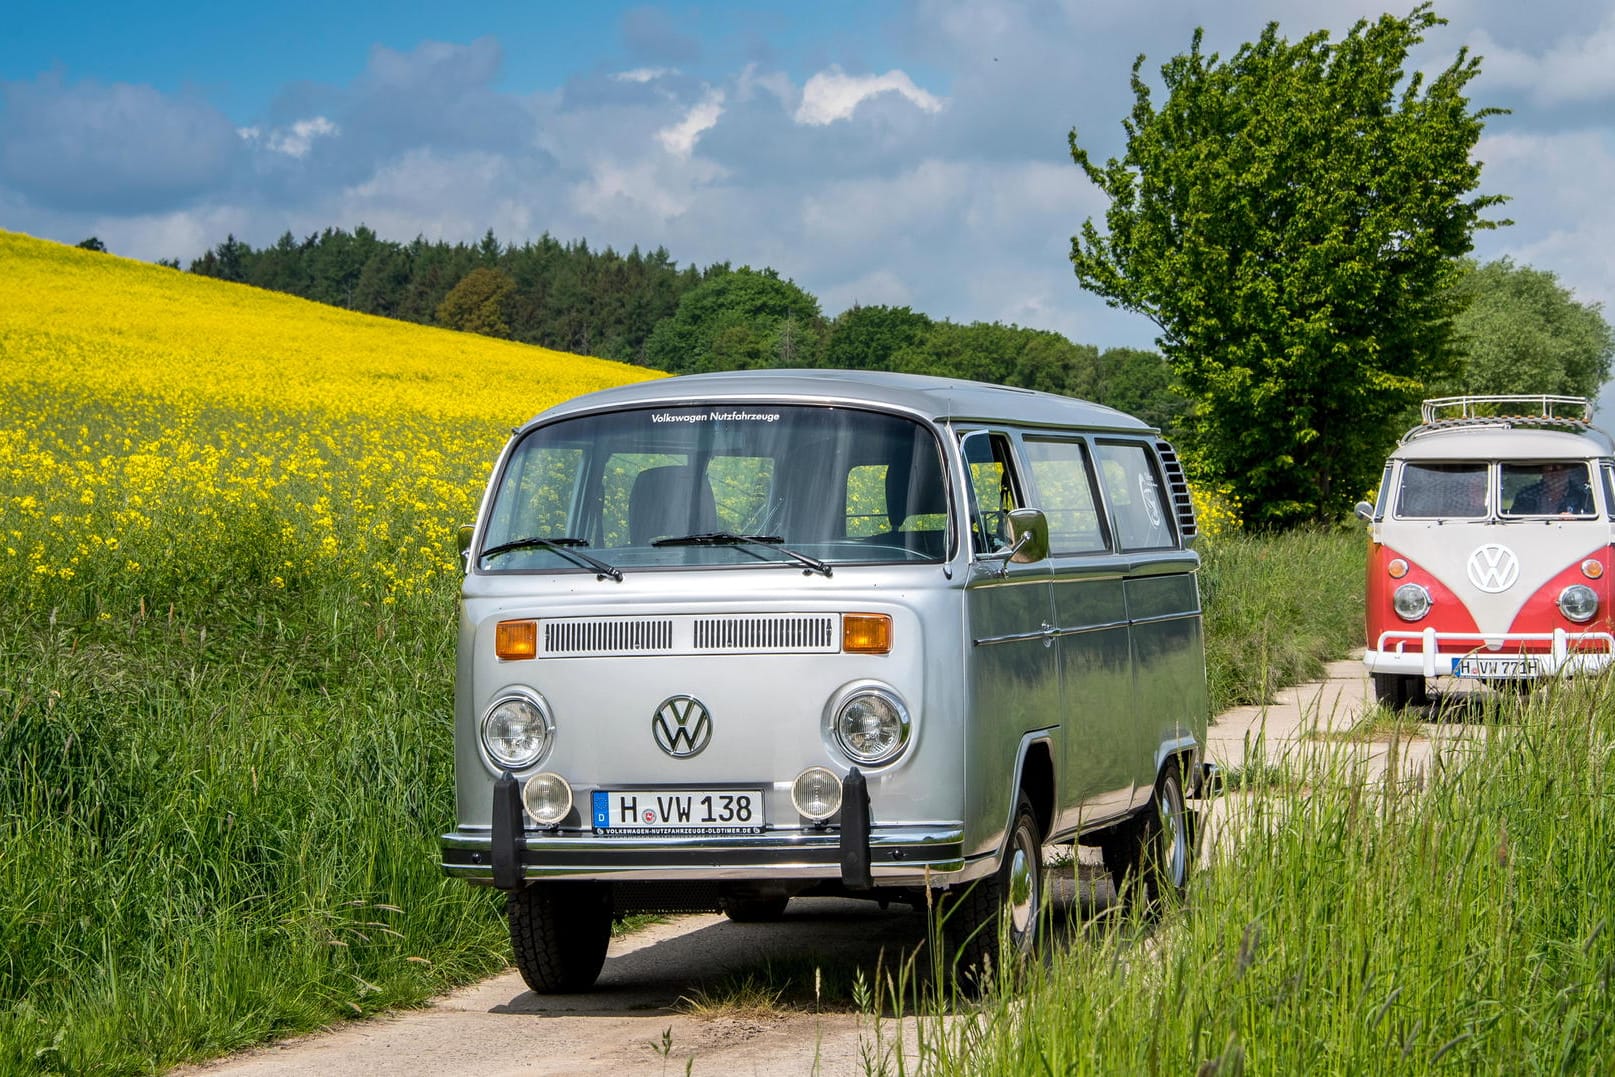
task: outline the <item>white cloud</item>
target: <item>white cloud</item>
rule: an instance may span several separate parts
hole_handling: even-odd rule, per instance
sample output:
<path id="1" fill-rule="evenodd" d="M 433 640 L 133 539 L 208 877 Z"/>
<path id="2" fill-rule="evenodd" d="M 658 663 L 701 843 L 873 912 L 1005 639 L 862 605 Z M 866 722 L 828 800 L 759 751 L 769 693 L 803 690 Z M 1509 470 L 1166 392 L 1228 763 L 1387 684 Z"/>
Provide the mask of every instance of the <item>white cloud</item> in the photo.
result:
<path id="1" fill-rule="evenodd" d="M 271 132 L 264 145 L 272 151 L 300 159 L 306 156 L 316 138 L 329 137 L 339 134 L 339 127 L 323 116 L 316 116 L 309 119 L 296 121 L 289 130 L 284 129 Z"/>
<path id="2" fill-rule="evenodd" d="M 715 126 L 723 112 L 724 95 L 721 90 L 713 90 L 698 104 L 693 107 L 680 122 L 657 132 L 657 139 L 668 152 L 686 160 L 691 156 L 696 141 L 703 132 Z"/>
<path id="3" fill-rule="evenodd" d="M 1615 13 L 1611 13 L 1594 32 L 1562 36 L 1543 52 L 1535 53 L 1511 48 L 1495 40 L 1484 28 L 1471 35 L 1472 50 L 1483 57 L 1482 68 L 1484 80 L 1488 85 L 1526 90 L 1537 104 L 1550 105 L 1601 100 L 1615 94 Z"/>
<path id="4" fill-rule="evenodd" d="M 678 72 L 674 69 L 654 67 L 652 68 L 639 68 L 613 74 L 611 78 L 616 81 L 640 84 L 648 83 Z"/>
<path id="5" fill-rule="evenodd" d="M 803 89 L 801 103 L 793 118 L 798 124 L 822 126 L 850 118 L 863 101 L 885 93 L 897 93 L 921 110 L 931 113 L 941 112 L 944 104 L 943 100 L 916 86 L 906 73 L 894 70 L 878 76 L 849 76 L 835 65 L 809 78 Z"/>

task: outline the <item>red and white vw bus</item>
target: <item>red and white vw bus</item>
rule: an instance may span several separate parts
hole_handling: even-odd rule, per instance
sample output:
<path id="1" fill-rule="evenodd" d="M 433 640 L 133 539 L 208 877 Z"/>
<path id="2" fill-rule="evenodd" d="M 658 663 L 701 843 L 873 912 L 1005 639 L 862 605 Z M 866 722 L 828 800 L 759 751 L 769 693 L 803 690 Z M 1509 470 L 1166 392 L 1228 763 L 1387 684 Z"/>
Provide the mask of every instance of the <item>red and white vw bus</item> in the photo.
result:
<path id="1" fill-rule="evenodd" d="M 1371 524 L 1366 591 L 1367 663 L 1378 700 L 1397 708 L 1424 701 L 1428 679 L 1448 676 L 1494 681 L 1520 681 L 1603 668 L 1615 652 L 1611 543 L 1615 535 L 1615 449 L 1608 434 L 1591 426 L 1591 401 L 1559 396 L 1467 396 L 1426 400 L 1421 423 L 1406 434 L 1388 460 L 1375 506 L 1360 503 L 1356 512 Z"/>

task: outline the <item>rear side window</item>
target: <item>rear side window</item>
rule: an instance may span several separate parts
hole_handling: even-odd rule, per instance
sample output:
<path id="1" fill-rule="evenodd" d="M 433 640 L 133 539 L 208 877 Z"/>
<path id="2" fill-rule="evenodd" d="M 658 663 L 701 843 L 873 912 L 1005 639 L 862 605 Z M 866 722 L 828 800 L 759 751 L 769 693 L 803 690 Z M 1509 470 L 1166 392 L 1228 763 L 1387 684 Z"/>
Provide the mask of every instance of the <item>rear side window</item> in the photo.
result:
<path id="1" fill-rule="evenodd" d="M 1094 486 L 1094 476 L 1086 445 L 1080 441 L 1027 439 L 1025 445 L 1029 468 L 1040 508 L 1048 521 L 1051 551 L 1055 553 L 1087 553 L 1105 551 L 1108 547 L 1108 540 Z"/>
<path id="2" fill-rule="evenodd" d="M 1396 503 L 1396 516 L 1407 518 L 1484 518 L 1487 514 L 1486 493 L 1488 465 L 1483 462 L 1441 463 L 1410 463 L 1404 465 Z"/>
<path id="3" fill-rule="evenodd" d="M 1152 455 L 1146 446 L 1137 443 L 1100 442 L 1095 445 L 1099 477 L 1109 503 L 1117 540 L 1122 550 L 1136 550 L 1175 546 L 1171 509 Z"/>

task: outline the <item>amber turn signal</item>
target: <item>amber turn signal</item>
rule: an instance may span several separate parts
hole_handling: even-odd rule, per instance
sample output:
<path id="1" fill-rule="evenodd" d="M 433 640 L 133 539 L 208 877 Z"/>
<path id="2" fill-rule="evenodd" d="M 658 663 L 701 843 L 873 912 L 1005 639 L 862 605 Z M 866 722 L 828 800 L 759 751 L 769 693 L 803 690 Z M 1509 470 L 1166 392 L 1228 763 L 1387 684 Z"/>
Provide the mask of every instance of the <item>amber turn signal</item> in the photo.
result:
<path id="1" fill-rule="evenodd" d="M 496 627 L 495 652 L 500 660 L 516 660 L 536 658 L 537 624 L 535 620 L 500 621 Z"/>
<path id="2" fill-rule="evenodd" d="M 892 621 L 890 615 L 878 614 L 850 614 L 843 614 L 842 650 L 847 653 L 876 654 L 890 653 L 892 644 Z"/>

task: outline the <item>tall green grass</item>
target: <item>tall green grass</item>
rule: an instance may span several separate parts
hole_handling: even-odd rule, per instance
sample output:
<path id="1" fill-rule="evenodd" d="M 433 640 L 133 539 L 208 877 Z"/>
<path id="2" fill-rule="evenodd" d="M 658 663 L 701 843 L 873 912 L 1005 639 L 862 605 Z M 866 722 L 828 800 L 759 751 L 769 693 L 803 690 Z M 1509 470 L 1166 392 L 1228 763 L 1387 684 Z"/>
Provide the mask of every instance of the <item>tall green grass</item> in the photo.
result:
<path id="1" fill-rule="evenodd" d="M 1047 971 L 988 1001 L 970 1019 L 914 1019 L 921 1050 L 886 1071 L 988 1074 L 1406 1074 L 1410 1073 L 1583 1074 L 1615 1072 L 1615 856 L 1615 683 L 1605 678 L 1490 706 L 1433 768 L 1394 767 L 1388 781 L 1373 781 L 1344 745 L 1308 748 L 1307 787 L 1261 788 L 1221 801 L 1219 827 L 1236 835 L 1193 880 L 1190 902 L 1153 924 L 1134 918 L 1089 924 L 1086 941 L 1054 951 Z"/>
<path id="2" fill-rule="evenodd" d="M 1318 677 L 1327 661 L 1340 658 L 1363 643 L 1366 540 L 1360 529 L 1299 531 L 1273 535 L 1224 534 L 1203 543 L 1200 582 L 1204 612 L 1208 678 L 1214 714 L 1235 705 L 1266 702 L 1277 689 Z"/>
<path id="3" fill-rule="evenodd" d="M 504 965 L 508 946 L 493 897 L 441 876 L 435 836 L 451 818 L 452 595 L 387 607 L 339 589 L 295 599 L 265 591 L 260 602 L 195 602 L 189 609 L 70 621 L 62 610 L 32 611 L 0 633 L 0 998 L 0 1072 L 143 1072 L 328 1022 L 338 1017 L 411 1002 Z"/>

